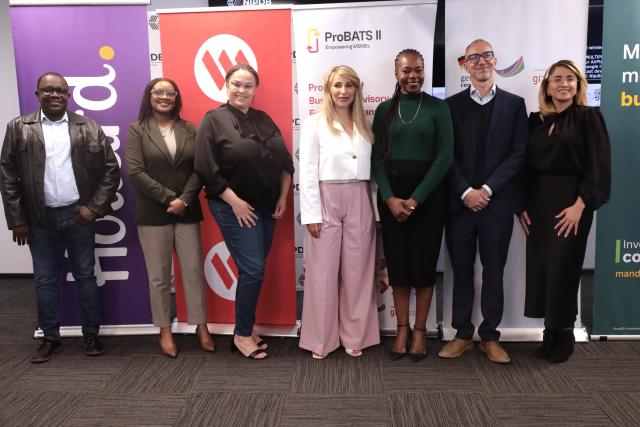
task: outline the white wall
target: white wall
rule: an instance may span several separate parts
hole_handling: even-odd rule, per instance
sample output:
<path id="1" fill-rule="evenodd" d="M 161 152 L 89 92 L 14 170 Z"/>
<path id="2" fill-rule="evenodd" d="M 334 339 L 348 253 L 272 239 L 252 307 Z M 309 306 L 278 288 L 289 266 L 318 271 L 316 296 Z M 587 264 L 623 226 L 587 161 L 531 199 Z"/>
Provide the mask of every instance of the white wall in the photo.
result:
<path id="1" fill-rule="evenodd" d="M 7 122 L 19 115 L 19 109 L 16 76 L 8 1 L 3 1 L 0 5 L 0 74 L 5 82 L 3 100 L 0 104 L 0 141 L 4 140 Z M 32 273 L 32 267 L 30 254 L 27 247 L 18 247 L 12 240 L 12 233 L 7 229 L 4 217 L 4 209 L 0 205 L 0 274 L 15 273 Z"/>

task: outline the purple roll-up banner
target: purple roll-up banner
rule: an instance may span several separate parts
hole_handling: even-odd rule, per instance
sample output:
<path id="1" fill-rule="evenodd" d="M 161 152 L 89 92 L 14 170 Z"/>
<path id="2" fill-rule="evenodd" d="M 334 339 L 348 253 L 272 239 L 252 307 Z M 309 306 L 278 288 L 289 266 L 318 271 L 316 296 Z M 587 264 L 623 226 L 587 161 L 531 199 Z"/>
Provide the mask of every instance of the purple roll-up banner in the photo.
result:
<path id="1" fill-rule="evenodd" d="M 128 123 L 137 119 L 139 105 L 143 89 L 150 79 L 148 52 L 147 15 L 146 6 L 65 6 L 11 7 L 11 15 L 21 115 L 39 109 L 39 104 L 34 94 L 38 77 L 46 71 L 57 71 L 65 77 L 70 87 L 69 109 L 100 122 L 122 168 Z M 114 212 L 98 220 L 96 227 L 96 274 L 101 293 L 101 313 L 102 333 L 111 334 L 144 333 L 143 328 L 136 330 L 137 326 L 148 326 L 151 322 L 147 274 L 134 220 L 134 191 L 122 169 L 117 199 L 113 204 Z M 64 272 L 60 279 L 60 304 L 63 336 L 79 334 L 81 321 L 74 283 L 66 255 L 61 260 Z"/>

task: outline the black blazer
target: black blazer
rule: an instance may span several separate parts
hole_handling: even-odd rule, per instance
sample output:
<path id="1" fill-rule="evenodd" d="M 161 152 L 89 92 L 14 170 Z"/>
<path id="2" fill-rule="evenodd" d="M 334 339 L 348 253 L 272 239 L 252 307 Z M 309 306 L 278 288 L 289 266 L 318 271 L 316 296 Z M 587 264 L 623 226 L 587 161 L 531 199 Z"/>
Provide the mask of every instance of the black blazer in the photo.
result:
<path id="1" fill-rule="evenodd" d="M 499 215 L 515 214 L 521 212 L 523 204 L 522 195 L 522 182 L 525 165 L 525 158 L 528 139 L 528 123 L 524 99 L 497 87 L 485 149 L 483 177 L 485 177 L 484 183 L 490 187 L 493 193 L 487 208 L 493 213 Z M 469 186 L 474 172 L 476 137 L 471 130 L 470 88 L 446 99 L 452 116 L 454 128 L 454 162 L 447 176 L 449 195 L 449 212 L 456 213 L 465 207 L 460 197 Z"/>
<path id="2" fill-rule="evenodd" d="M 202 186 L 198 177 L 194 171 L 195 137 L 196 130 L 192 124 L 187 122 L 176 123 L 174 130 L 177 148 L 174 160 L 172 158 L 154 119 L 150 119 L 149 126 L 143 126 L 138 122 L 130 123 L 128 130 L 127 143 L 125 151 L 128 179 L 136 189 L 135 204 L 135 220 L 138 225 L 164 225 L 176 222 L 191 223 L 203 220 L 199 199 L 199 193 Z M 166 210 L 170 202 L 178 196 L 188 204 L 187 212 L 181 217 L 168 214 Z"/>

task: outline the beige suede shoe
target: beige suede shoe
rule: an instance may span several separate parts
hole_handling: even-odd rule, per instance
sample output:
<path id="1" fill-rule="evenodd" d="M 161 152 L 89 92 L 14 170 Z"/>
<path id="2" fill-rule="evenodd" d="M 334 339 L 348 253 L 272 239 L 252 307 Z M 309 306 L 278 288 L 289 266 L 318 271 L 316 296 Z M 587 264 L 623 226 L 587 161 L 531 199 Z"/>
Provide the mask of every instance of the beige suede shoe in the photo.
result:
<path id="1" fill-rule="evenodd" d="M 500 363 L 504 364 L 512 362 L 511 361 L 510 357 L 497 341 L 482 341 L 479 346 L 480 351 L 486 354 L 489 360 L 496 363 Z"/>
<path id="2" fill-rule="evenodd" d="M 449 342 L 442 348 L 438 354 L 439 357 L 448 359 L 457 358 L 461 356 L 468 350 L 473 349 L 473 341 L 456 338 Z"/>

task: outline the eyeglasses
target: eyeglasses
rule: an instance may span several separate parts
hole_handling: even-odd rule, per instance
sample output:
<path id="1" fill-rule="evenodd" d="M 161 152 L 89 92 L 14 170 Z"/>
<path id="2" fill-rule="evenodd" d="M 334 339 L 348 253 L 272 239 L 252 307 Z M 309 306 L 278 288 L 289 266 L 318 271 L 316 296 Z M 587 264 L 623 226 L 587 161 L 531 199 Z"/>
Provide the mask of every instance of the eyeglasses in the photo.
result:
<path id="1" fill-rule="evenodd" d="M 49 87 L 45 87 L 43 88 L 39 88 L 38 91 L 41 95 L 50 96 L 57 94 L 61 96 L 65 96 L 68 95 L 68 88 Z"/>
<path id="2" fill-rule="evenodd" d="M 494 52 L 492 51 L 486 51 L 479 54 L 472 54 L 468 55 L 466 59 L 467 61 L 472 63 L 473 64 L 477 64 L 480 60 L 480 58 L 484 59 L 487 62 L 494 58 Z"/>
<path id="3" fill-rule="evenodd" d="M 168 98 L 174 98 L 178 95 L 178 91 L 170 90 L 156 89 L 151 91 L 151 93 L 154 97 L 159 98 L 165 97 Z"/>
<path id="4" fill-rule="evenodd" d="M 243 88 L 248 91 L 254 90 L 256 88 L 256 84 L 252 82 L 245 82 L 245 83 L 238 81 L 234 80 L 229 82 L 235 89 L 239 89 Z"/>
<path id="5" fill-rule="evenodd" d="M 562 84 L 564 81 L 568 84 L 572 84 L 577 82 L 577 77 L 573 75 L 571 75 L 564 77 L 558 76 L 550 78 L 549 77 L 549 81 L 555 84 Z"/>

